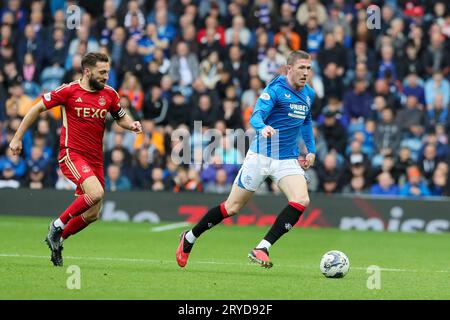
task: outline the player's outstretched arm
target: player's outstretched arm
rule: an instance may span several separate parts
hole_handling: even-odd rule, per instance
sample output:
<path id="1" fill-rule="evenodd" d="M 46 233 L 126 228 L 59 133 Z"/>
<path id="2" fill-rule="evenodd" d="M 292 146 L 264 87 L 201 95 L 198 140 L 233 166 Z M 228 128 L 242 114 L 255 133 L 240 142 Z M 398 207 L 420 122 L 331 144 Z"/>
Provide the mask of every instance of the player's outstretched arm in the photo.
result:
<path id="1" fill-rule="evenodd" d="M 124 116 L 116 120 L 119 126 L 120 126 L 125 129 L 132 131 L 136 133 L 141 133 L 142 131 L 142 126 L 140 122 L 138 121 L 133 121 L 133 119 L 129 116 L 126 113 Z"/>
<path id="2" fill-rule="evenodd" d="M 22 148 L 22 140 L 25 133 L 28 129 L 38 118 L 40 113 L 47 110 L 41 98 L 39 102 L 34 105 L 27 113 L 21 122 L 14 136 L 11 141 L 9 146 L 12 151 L 14 155 L 20 155 Z"/>

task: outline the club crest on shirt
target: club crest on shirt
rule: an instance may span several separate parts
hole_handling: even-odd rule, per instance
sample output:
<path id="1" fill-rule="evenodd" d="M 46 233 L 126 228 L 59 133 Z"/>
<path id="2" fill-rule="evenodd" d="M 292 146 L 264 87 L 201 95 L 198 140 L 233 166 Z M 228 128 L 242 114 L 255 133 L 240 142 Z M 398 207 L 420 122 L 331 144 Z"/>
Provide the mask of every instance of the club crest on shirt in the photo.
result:
<path id="1" fill-rule="evenodd" d="M 98 101 L 99 105 L 103 107 L 106 103 L 106 101 L 104 97 L 102 96 L 101 95 Z"/>
<path id="2" fill-rule="evenodd" d="M 88 165 L 83 165 L 82 167 L 82 171 L 83 173 L 87 173 L 90 172 L 91 169 L 90 168 Z"/>
<path id="3" fill-rule="evenodd" d="M 309 96 L 306 97 L 306 102 L 309 108 L 310 106 L 311 108 L 311 100 Z"/>
<path id="4" fill-rule="evenodd" d="M 49 102 L 51 101 L 51 92 L 47 92 L 49 93 L 44 94 L 44 99 Z"/>
<path id="5" fill-rule="evenodd" d="M 263 100 L 270 100 L 270 95 L 266 92 L 265 92 L 261 94 L 259 98 Z"/>

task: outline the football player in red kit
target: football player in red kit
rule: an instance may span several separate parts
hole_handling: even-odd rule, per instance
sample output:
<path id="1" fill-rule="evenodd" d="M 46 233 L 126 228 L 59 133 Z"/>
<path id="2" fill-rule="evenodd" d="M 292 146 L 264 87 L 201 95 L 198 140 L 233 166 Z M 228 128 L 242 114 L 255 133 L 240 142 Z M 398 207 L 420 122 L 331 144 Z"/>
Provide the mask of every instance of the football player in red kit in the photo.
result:
<path id="1" fill-rule="evenodd" d="M 45 240 L 51 250 L 51 260 L 55 266 L 63 266 L 62 249 L 63 240 L 80 231 L 90 224 L 98 219 L 104 195 L 103 150 L 103 138 L 106 116 L 109 111 L 120 127 L 139 133 L 143 130 L 139 121 L 133 121 L 120 106 L 119 101 L 120 97 L 114 89 L 106 84 L 109 75 L 110 63 L 108 56 L 100 53 L 88 53 L 83 58 L 81 62 L 83 74 L 81 79 L 68 84 L 64 84 L 52 91 L 43 95 L 39 102 L 33 106 L 23 119 L 9 146 L 14 154 L 20 154 L 22 147 L 22 139 L 25 132 L 37 119 L 40 113 L 56 106 L 62 106 L 62 125 L 60 139 L 60 149 L 58 157 L 59 165 L 64 175 L 77 185 L 75 201 L 55 220 L 50 225 L 48 234 Z"/>

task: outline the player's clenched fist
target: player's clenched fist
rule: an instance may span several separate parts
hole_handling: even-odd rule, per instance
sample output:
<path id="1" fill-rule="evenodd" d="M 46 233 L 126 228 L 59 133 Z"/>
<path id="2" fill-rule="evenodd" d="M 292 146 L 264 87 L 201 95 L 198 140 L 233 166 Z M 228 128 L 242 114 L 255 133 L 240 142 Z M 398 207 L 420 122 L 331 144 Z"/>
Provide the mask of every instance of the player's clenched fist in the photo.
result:
<path id="1" fill-rule="evenodd" d="M 266 126 L 266 128 L 265 126 L 261 132 L 262 136 L 265 138 L 271 137 L 272 136 L 276 134 L 276 130 L 270 126 Z"/>
<path id="2" fill-rule="evenodd" d="M 142 131 L 142 126 L 140 122 L 139 121 L 135 121 L 131 123 L 131 125 L 130 130 L 136 133 L 141 133 Z"/>
<path id="3" fill-rule="evenodd" d="M 308 153 L 305 159 L 300 158 L 299 161 L 300 166 L 305 170 L 310 168 L 310 167 L 314 165 L 315 159 L 315 154 L 313 153 Z"/>
<path id="4" fill-rule="evenodd" d="M 12 151 L 14 155 L 20 155 L 20 154 L 22 150 L 22 141 L 13 138 L 11 141 L 9 146 Z"/>

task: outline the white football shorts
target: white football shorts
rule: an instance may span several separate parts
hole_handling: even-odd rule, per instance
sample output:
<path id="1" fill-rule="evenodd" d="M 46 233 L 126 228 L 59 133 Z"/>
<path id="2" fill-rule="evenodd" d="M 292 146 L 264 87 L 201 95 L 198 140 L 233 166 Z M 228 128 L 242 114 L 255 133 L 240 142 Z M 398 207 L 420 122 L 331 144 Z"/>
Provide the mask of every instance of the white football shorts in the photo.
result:
<path id="1" fill-rule="evenodd" d="M 248 151 L 243 163 L 233 183 L 249 191 L 256 191 L 268 176 L 277 184 L 283 177 L 291 175 L 305 175 L 305 171 L 300 166 L 297 159 L 278 160 L 256 153 L 252 151 Z"/>

